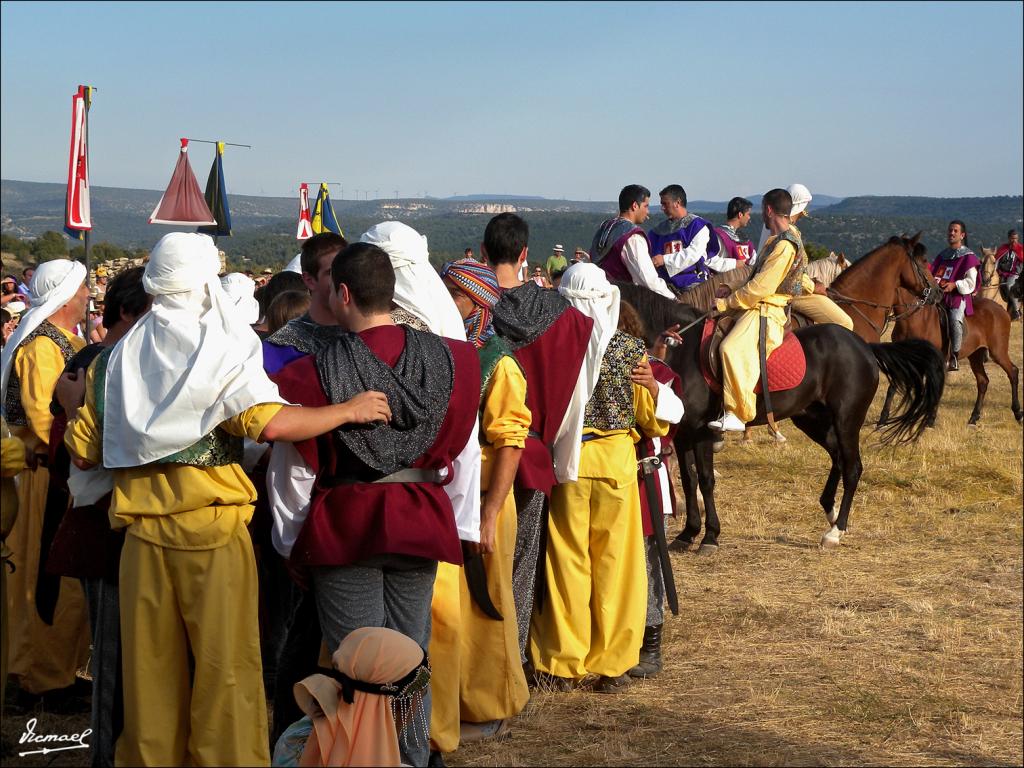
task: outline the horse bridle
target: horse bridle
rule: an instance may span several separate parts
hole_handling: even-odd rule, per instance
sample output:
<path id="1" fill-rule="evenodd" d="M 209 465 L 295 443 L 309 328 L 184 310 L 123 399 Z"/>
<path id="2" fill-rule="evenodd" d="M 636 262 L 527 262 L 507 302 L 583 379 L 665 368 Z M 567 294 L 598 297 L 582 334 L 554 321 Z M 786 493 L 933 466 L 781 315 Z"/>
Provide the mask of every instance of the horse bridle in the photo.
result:
<path id="1" fill-rule="evenodd" d="M 904 240 L 904 248 L 907 256 L 913 268 L 919 284 L 920 293 L 912 292 L 917 297 L 917 301 L 911 304 L 884 304 L 848 297 L 831 288 L 827 288 L 827 293 L 836 303 L 847 304 L 881 337 L 891 324 L 911 316 L 926 306 L 935 305 L 941 302 L 943 294 L 942 289 L 933 281 L 929 281 L 922 266 L 914 256 L 912 247 L 908 247 Z M 874 322 L 862 311 L 858 308 L 857 304 L 862 304 L 869 307 L 886 309 L 886 316 L 882 328 L 878 328 Z M 909 308 L 899 314 L 893 311 L 898 306 Z"/>

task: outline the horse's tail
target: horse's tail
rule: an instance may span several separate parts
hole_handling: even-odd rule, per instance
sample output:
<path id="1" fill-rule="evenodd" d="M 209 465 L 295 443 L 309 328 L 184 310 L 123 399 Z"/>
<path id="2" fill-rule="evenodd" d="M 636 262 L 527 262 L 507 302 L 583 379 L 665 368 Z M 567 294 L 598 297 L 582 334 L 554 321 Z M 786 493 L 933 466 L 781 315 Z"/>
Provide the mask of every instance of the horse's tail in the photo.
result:
<path id="1" fill-rule="evenodd" d="M 945 362 L 937 349 L 929 342 L 918 339 L 910 339 L 893 343 L 869 345 L 882 371 L 889 379 L 901 398 L 899 404 L 885 421 L 880 421 L 876 427 L 882 431 L 881 443 L 886 445 L 908 443 L 918 439 L 929 422 L 934 418 L 943 393 L 945 381 Z"/>

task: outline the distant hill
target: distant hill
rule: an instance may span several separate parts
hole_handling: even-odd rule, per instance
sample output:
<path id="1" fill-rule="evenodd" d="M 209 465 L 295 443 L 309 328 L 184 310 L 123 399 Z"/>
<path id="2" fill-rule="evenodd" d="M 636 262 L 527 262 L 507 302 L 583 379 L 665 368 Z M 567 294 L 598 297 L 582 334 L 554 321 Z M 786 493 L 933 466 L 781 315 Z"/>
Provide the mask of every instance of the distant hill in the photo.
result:
<path id="1" fill-rule="evenodd" d="M 347 236 L 356 237 L 375 223 L 390 219 L 406 222 L 428 237 L 432 257 L 437 263 L 460 256 L 465 246 L 478 250 L 486 222 L 496 213 L 507 211 L 519 212 L 530 225 L 530 260 L 542 263 L 556 242 L 570 251 L 578 245 L 588 249 L 594 232 L 602 220 L 616 211 L 613 201 L 575 201 L 489 195 L 465 195 L 453 199 L 413 198 L 360 201 L 333 199 L 333 204 Z M 895 197 L 856 197 L 843 199 L 817 194 L 811 206 L 812 217 L 800 225 L 806 240 L 829 249 L 844 250 L 851 259 L 861 256 L 894 234 L 924 231 L 923 240 L 933 255 L 945 245 L 945 226 L 952 217 L 965 219 L 973 247 L 1001 244 L 1009 227 L 1022 228 L 1022 197 L 959 198 Z M 245 259 L 254 266 L 280 266 L 295 255 L 300 245 L 294 236 L 298 210 L 297 199 L 235 195 L 229 195 L 235 235 L 217 243 L 236 263 Z M 148 248 L 167 231 L 193 229 L 148 224 L 148 218 L 160 197 L 160 191 L 93 187 L 91 200 L 94 223 L 92 243 L 108 242 L 125 249 Z M 48 230 L 62 231 L 65 185 L 3 180 L 0 184 L 0 230 L 20 238 L 33 238 Z M 726 202 L 693 200 L 689 208 L 717 223 L 723 222 Z M 755 215 L 746 234 L 757 242 L 762 223 Z M 654 206 L 649 227 L 664 217 Z M 759 195 L 750 198 L 758 211 Z"/>

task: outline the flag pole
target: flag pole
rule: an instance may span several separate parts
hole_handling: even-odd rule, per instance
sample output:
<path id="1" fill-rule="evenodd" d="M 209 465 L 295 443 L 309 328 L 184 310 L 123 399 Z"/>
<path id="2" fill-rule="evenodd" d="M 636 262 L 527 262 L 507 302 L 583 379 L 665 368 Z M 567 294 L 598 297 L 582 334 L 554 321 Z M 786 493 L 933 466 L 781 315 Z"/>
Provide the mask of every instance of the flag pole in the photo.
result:
<path id="1" fill-rule="evenodd" d="M 91 343 L 92 322 L 90 308 L 93 302 L 92 296 L 95 287 L 93 278 L 90 269 L 90 229 L 85 229 L 84 234 L 84 250 L 85 266 L 87 273 L 87 281 L 89 285 L 89 300 L 85 320 L 85 340 L 87 344 Z M 90 136 L 88 127 L 92 93 L 95 89 L 90 86 L 86 86 L 84 128 L 85 140 L 86 168 L 89 169 L 89 154 Z"/>

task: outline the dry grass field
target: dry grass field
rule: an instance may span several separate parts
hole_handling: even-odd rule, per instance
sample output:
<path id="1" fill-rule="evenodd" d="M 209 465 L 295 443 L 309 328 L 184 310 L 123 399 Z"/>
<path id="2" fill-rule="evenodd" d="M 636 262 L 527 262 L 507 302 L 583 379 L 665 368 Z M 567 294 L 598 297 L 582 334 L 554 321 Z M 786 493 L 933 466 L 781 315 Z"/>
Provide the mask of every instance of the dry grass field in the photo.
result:
<path id="1" fill-rule="evenodd" d="M 720 475 L 716 496 L 722 523 L 721 550 L 711 559 L 686 553 L 672 554 L 680 600 L 680 616 L 666 620 L 665 672 L 614 698 L 585 692 L 536 694 L 504 742 L 467 745 L 447 759 L 457 766 L 524 765 L 1018 765 L 1022 764 L 1022 434 L 1009 411 L 1009 385 L 1002 371 L 989 364 L 990 386 L 985 413 L 978 429 L 965 426 L 976 394 L 973 375 L 966 369 L 951 375 L 936 426 L 915 447 L 880 449 L 867 428 L 862 435 L 865 471 L 841 548 L 822 552 L 817 543 L 828 525 L 816 501 L 829 468 L 826 454 L 789 423 L 781 426 L 789 441 L 779 448 L 763 428 L 752 446 L 734 440 L 716 457 Z M 1011 356 L 1024 369 L 1020 323 L 1012 327 Z M 880 410 L 881 390 L 870 417 Z"/>
<path id="2" fill-rule="evenodd" d="M 682 614 L 666 623 L 665 673 L 614 698 L 588 693 L 536 693 L 506 740 L 468 745 L 446 758 L 456 766 L 531 765 L 1021 765 L 1022 749 L 1022 431 L 1010 416 L 1007 378 L 990 363 L 991 388 L 980 428 L 965 426 L 975 393 L 973 376 L 965 369 L 950 378 L 937 425 L 914 447 L 879 449 L 867 428 L 863 434 L 865 472 L 842 547 L 823 553 L 817 545 L 827 523 L 816 501 L 828 470 L 827 456 L 789 423 L 782 426 L 790 442 L 778 448 L 762 428 L 751 446 L 732 441 L 718 459 L 722 547 L 714 558 L 673 554 Z M 88 765 L 84 753 L 19 758 L 7 752 L 3 765 Z M 36 713 L 43 733 L 82 730 L 88 718 Z M 16 741 L 28 714 L 7 714 L 4 739 Z M 1013 325 L 1011 355 L 1023 369 L 1021 324 Z"/>

